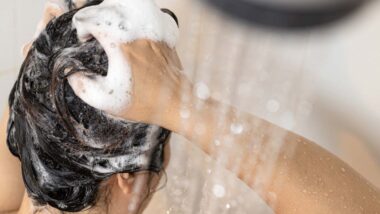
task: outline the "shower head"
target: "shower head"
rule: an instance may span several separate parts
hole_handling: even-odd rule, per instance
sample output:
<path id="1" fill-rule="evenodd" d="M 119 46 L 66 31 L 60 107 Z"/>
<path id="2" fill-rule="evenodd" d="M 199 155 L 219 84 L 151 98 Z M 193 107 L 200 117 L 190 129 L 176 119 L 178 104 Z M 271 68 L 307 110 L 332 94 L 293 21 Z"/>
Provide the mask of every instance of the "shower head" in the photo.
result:
<path id="1" fill-rule="evenodd" d="M 228 14 L 243 20 L 247 21 L 252 24 L 256 24 L 273 27 L 289 29 L 298 29 L 314 27 L 333 22 L 350 14 L 362 5 L 370 0 L 281 0 L 283 1 L 275 0 L 205 0 L 210 4 Z"/>

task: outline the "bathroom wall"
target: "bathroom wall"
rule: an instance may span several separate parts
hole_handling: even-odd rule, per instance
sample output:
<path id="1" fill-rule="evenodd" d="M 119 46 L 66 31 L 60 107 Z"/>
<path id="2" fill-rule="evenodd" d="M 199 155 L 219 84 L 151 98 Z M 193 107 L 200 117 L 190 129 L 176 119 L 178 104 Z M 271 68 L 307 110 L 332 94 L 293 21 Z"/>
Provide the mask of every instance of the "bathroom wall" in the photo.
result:
<path id="1" fill-rule="evenodd" d="M 380 186 L 380 134 L 377 130 L 380 124 L 380 43 L 380 1 L 372 1 L 345 20 L 314 30 L 290 32 L 259 27 L 253 27 L 226 17 L 214 10 L 204 6 L 196 1 L 167 1 L 161 0 L 162 4 L 166 4 L 178 14 L 181 27 L 181 40 L 178 48 L 187 74 L 195 82 L 206 82 L 213 96 L 309 138 L 337 155 L 378 186 Z"/>
<path id="2" fill-rule="evenodd" d="M 2 0 L 0 10 L 0 49 L 1 47 L 0 56 L 0 105 L 2 109 L 5 104 L 6 98 L 12 84 L 17 74 L 19 68 L 22 61 L 21 48 L 25 43 L 31 40 L 35 29 L 42 12 L 44 0 Z"/>
<path id="3" fill-rule="evenodd" d="M 185 68 L 184 72 L 196 83 L 205 83 L 213 96 L 305 136 L 339 156 L 373 183 L 380 188 L 380 133 L 378 129 L 380 121 L 380 1 L 374 1 L 346 20 L 320 29 L 292 33 L 250 26 L 228 18 L 194 0 L 158 0 L 161 6 L 171 8 L 180 19 L 181 37 L 178 47 L 178 51 Z M 22 60 L 21 47 L 32 38 L 37 23 L 42 11 L 44 0 L 10 0 L 3 1 L 0 10 L 0 48 L 0 106 L 4 106 L 11 86 L 16 76 Z M 189 181 L 206 195 L 213 192 L 213 181 L 209 175 L 217 172 L 210 172 L 214 165 L 201 151 L 177 136 L 173 140 L 180 143 L 172 144 L 172 163 L 182 163 L 183 171 L 179 171 L 178 165 L 173 165 L 167 170 L 170 175 L 167 191 L 159 194 L 166 194 L 168 199 L 179 198 L 185 199 L 191 188 L 178 184 L 175 178 L 190 176 Z M 237 193 L 225 196 L 223 206 L 231 207 L 230 201 L 239 193 L 246 197 L 254 197 L 252 193 L 246 192 L 247 187 L 227 175 L 229 184 L 225 184 L 226 189 L 236 187 Z M 256 207 L 262 205 L 260 213 L 271 213 L 258 198 L 256 203 L 252 203 L 239 211 L 250 210 L 250 205 Z M 206 206 L 207 200 L 197 202 L 199 207 Z M 196 165 L 204 167 L 191 175 L 197 169 Z M 186 203 L 195 202 L 189 199 L 184 205 L 186 210 Z M 162 209 L 170 209 L 171 200 L 167 207 Z M 198 160 L 195 164 L 189 160 Z M 230 213 L 240 213 L 236 210 Z"/>

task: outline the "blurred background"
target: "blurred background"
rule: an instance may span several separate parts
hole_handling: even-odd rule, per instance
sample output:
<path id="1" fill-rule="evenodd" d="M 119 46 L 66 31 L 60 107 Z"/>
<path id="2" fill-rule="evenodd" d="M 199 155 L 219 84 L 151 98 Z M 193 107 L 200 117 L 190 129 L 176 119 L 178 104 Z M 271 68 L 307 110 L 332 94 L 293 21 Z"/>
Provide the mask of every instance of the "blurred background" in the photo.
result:
<path id="1" fill-rule="evenodd" d="M 315 18 L 305 19 L 293 18 L 288 22 L 279 17 L 266 13 L 262 16 L 255 16 L 254 22 L 250 21 L 252 14 L 233 17 L 234 11 L 228 11 L 222 6 L 212 7 L 214 0 L 156 0 L 161 7 L 170 8 L 179 17 L 181 37 L 177 49 L 184 66 L 184 71 L 197 86 L 197 92 L 204 96 L 212 96 L 265 119 L 308 138 L 337 155 L 376 186 L 380 187 L 380 14 L 380 1 L 370 1 L 343 18 L 335 21 L 316 26 Z M 252 213 L 271 213 L 270 208 L 265 205 L 257 195 L 228 172 L 217 167 L 215 163 L 194 146 L 179 136 L 174 136 L 171 145 L 171 158 L 167 173 L 168 181 L 165 188 L 157 193 L 146 213 L 151 213 L 160 208 L 165 213 Z M 22 62 L 21 47 L 32 40 L 37 24 L 42 15 L 45 0 L 1 0 L 0 14 L 0 109 L 6 108 L 8 94 L 16 78 Z M 281 8 L 295 8 L 301 0 L 278 1 L 270 0 L 270 7 L 280 1 Z M 299 6 L 308 9 L 316 6 L 311 3 Z M 249 0 L 256 3 L 265 2 L 261 0 Z M 327 9 L 335 6 L 327 3 Z M 321 3 L 334 1 L 318 1 Z"/>

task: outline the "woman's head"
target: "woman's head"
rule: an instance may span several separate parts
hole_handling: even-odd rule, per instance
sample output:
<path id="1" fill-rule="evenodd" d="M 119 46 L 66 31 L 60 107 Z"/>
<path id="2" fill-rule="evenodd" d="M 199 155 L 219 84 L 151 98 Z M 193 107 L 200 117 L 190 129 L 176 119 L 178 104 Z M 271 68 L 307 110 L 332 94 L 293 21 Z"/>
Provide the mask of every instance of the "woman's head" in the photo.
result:
<path id="1" fill-rule="evenodd" d="M 103 112 L 91 107 L 76 97 L 66 80 L 67 74 L 75 72 L 84 72 L 90 75 L 107 75 L 108 59 L 103 49 L 96 40 L 91 40 L 85 43 L 80 43 L 71 24 L 72 17 L 78 11 L 74 10 L 63 15 L 49 23 L 45 30 L 34 43 L 22 66 L 18 79 L 14 86 L 9 99 L 10 109 L 10 117 L 8 125 L 8 145 L 12 153 L 20 159 L 22 167 L 24 182 L 30 197 L 42 206 L 46 204 L 64 211 L 80 211 L 94 205 L 99 197 L 99 189 L 105 190 L 102 185 L 112 183 L 111 190 L 117 187 L 124 191 L 128 190 L 135 190 L 124 194 L 133 201 L 142 196 L 144 183 L 148 185 L 154 173 L 158 173 L 162 170 L 163 160 L 163 147 L 171 132 L 156 126 L 123 121 L 108 115 Z M 119 173 L 135 174 L 135 181 L 131 183 L 132 177 L 123 180 L 121 176 L 113 176 Z M 92 5 L 102 2 L 93 0 Z M 128 194 L 139 192 L 139 197 L 134 194 Z M 150 172 L 145 175 L 141 172 Z M 140 185 L 140 189 L 135 188 Z"/>

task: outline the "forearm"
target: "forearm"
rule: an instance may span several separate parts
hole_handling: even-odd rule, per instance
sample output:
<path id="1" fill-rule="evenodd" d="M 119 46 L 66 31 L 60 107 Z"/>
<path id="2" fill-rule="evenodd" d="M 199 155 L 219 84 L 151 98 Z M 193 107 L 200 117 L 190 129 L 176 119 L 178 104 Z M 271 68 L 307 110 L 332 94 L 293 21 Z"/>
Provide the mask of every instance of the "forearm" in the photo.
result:
<path id="1" fill-rule="evenodd" d="M 245 183 L 260 193 L 263 198 L 279 213 L 374 213 L 380 209 L 378 192 L 347 165 L 331 154 L 309 141 L 293 133 L 278 127 L 266 121 L 249 114 L 240 112 L 228 105 L 223 104 L 212 99 L 202 100 L 194 96 L 192 84 L 180 72 L 181 68 L 178 58 L 173 50 L 164 44 L 145 40 L 138 40 L 121 46 L 132 72 L 132 97 L 130 105 L 125 106 L 125 111 L 108 113 L 125 119 L 159 125 L 184 136 L 201 147 L 204 151 L 217 160 L 220 164 L 234 172 Z M 75 91 L 81 91 L 80 86 Z"/>
<path id="2" fill-rule="evenodd" d="M 0 213 L 4 213 L 4 212 L 18 209 L 21 203 L 22 198 L 24 191 L 24 186 L 22 180 L 20 161 L 16 157 L 12 156 L 6 144 L 6 130 L 8 115 L 8 110 L 3 115 L 1 120 L 0 131 L 0 142 L 1 140 L 0 149 L 0 170 L 1 174 L 0 179 Z"/>
<path id="3" fill-rule="evenodd" d="M 201 147 L 204 151 L 212 156 L 221 164 L 232 171 L 243 181 L 254 189 L 279 213 L 374 213 L 380 209 L 379 191 L 369 183 L 346 164 L 330 153 L 310 141 L 261 119 L 246 113 L 240 113 L 230 106 L 211 100 L 204 101 L 194 98 L 192 106 L 184 105 L 176 112 L 172 112 L 166 118 L 168 128 L 184 136 Z M 190 109 L 189 117 L 185 119 L 181 116 L 181 109 Z"/>

